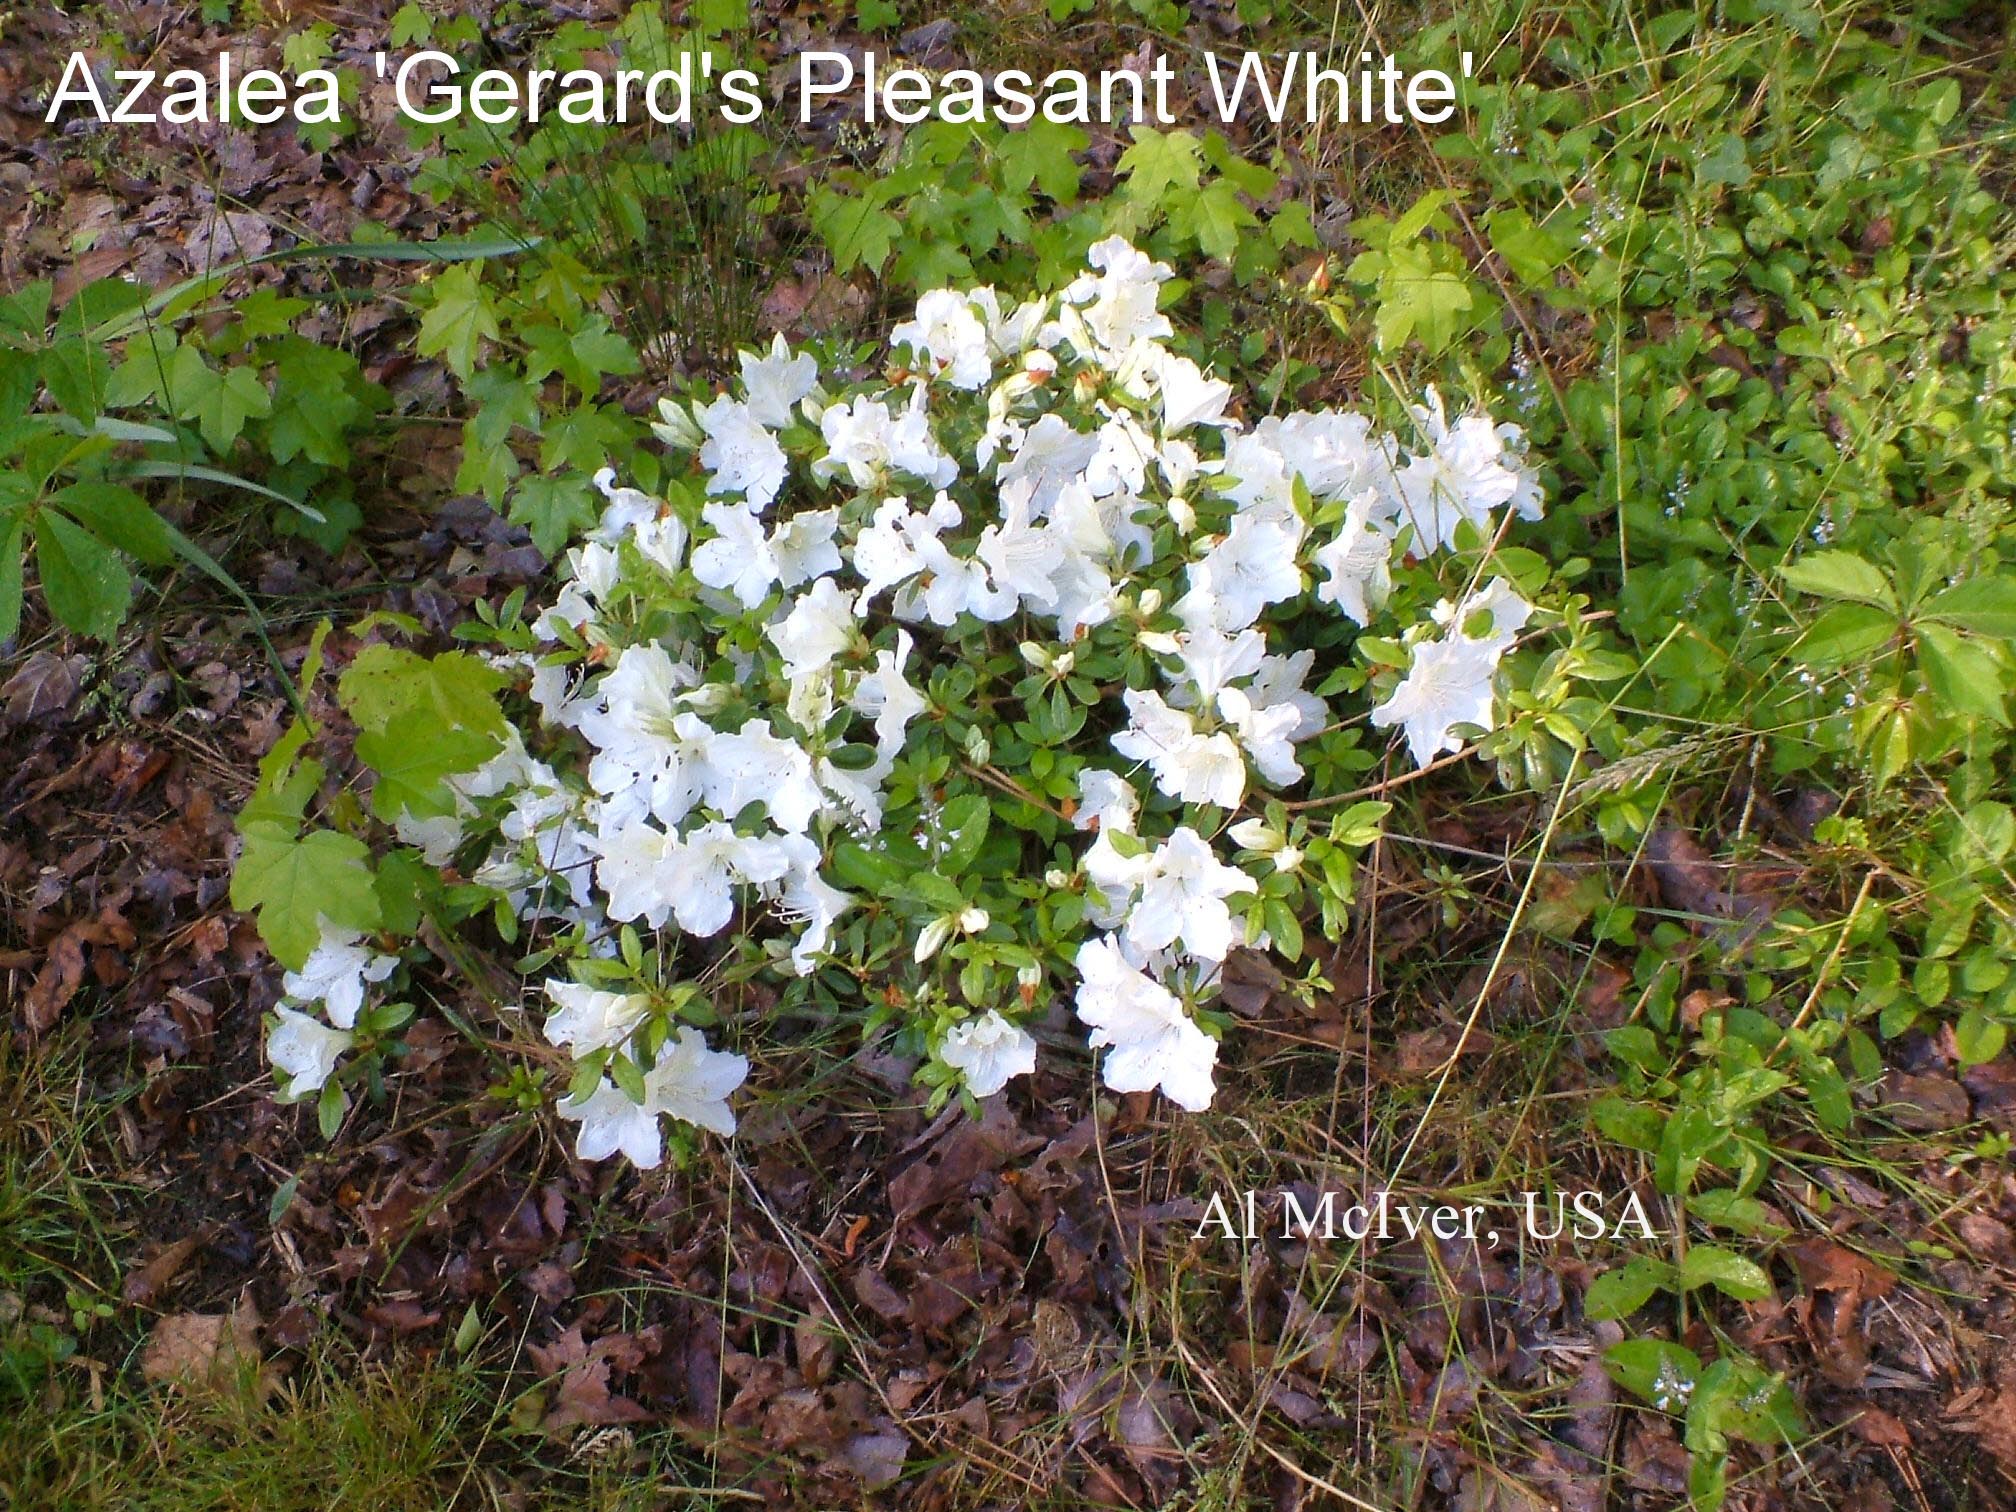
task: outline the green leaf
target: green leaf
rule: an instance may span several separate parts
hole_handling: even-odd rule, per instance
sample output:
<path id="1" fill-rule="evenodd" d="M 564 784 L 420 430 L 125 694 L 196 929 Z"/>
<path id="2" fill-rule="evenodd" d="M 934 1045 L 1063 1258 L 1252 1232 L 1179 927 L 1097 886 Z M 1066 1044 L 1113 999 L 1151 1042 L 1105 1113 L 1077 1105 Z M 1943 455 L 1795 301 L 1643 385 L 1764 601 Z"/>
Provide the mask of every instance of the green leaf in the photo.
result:
<path id="1" fill-rule="evenodd" d="M 456 266 L 445 271 L 432 284 L 433 303 L 423 319 L 416 346 L 422 356 L 440 356 L 458 379 L 467 380 L 475 369 L 480 342 L 499 338 L 500 330 L 493 303 L 474 266 Z"/>
<path id="2" fill-rule="evenodd" d="M 1716 184 L 1739 188 L 1750 180 L 1752 173 L 1744 139 L 1733 133 L 1724 133 L 1715 138 L 1711 148 L 1697 159 L 1695 169 L 1697 183 Z"/>
<path id="3" fill-rule="evenodd" d="M 1964 1012 L 1955 1027 L 1954 1036 L 1957 1053 L 1963 1066 L 1970 1067 L 1982 1065 L 1994 1060 L 2000 1055 L 2008 1040 L 2008 1026 L 1976 1005 Z"/>
<path id="4" fill-rule="evenodd" d="M 432 17 L 416 0 L 408 0 L 393 16 L 388 39 L 389 45 L 393 50 L 404 50 L 431 40 L 433 29 Z"/>
<path id="5" fill-rule="evenodd" d="M 232 876 L 231 901 L 238 910 L 256 913 L 259 930 L 276 960 L 290 969 L 300 969 L 321 939 L 322 919 L 341 929 L 363 932 L 376 929 L 381 914 L 366 846 L 356 838 L 325 829 L 298 836 L 290 826 L 261 820 L 244 826 L 244 846 Z"/>
<path id="6" fill-rule="evenodd" d="M 85 481 L 71 484 L 50 495 L 52 502 L 98 536 L 149 565 L 166 565 L 178 555 L 170 526 L 134 491 L 115 483 Z"/>
<path id="7" fill-rule="evenodd" d="M 339 1131 L 347 1104 L 346 1096 L 339 1081 L 331 1080 L 324 1083 L 317 1098 L 317 1118 L 319 1131 L 325 1141 L 332 1141 Z"/>
<path id="8" fill-rule="evenodd" d="M 881 207 L 879 200 L 849 196 L 823 187 L 812 194 L 807 205 L 808 217 L 833 257 L 835 274 L 843 274 L 858 266 L 872 273 L 882 268 L 903 231 L 903 223 Z"/>
<path id="9" fill-rule="evenodd" d="M 1701 1373 L 1690 1418 L 1698 1414 L 1705 1426 L 1719 1433 L 1763 1445 L 1791 1442 L 1808 1431 L 1804 1416 L 1782 1377 L 1770 1373 L 1754 1361 L 1739 1356 L 1717 1360 Z M 1690 1421 L 1690 1439 L 1695 1425 Z"/>
<path id="10" fill-rule="evenodd" d="M 125 617 L 132 585 L 126 568 L 115 549 L 60 513 L 44 509 L 36 517 L 36 555 L 44 597 L 51 613 L 69 629 L 102 640 L 110 640 Z"/>
<path id="11" fill-rule="evenodd" d="M 24 522 L 19 514 L 0 516 L 0 643 L 9 640 L 18 633 L 24 594 L 23 568 L 24 542 Z"/>
<path id="12" fill-rule="evenodd" d="M 1184 130 L 1159 131 L 1143 125 L 1131 127 L 1133 143 L 1121 156 L 1116 172 L 1127 179 L 1124 195 L 1131 224 L 1140 225 L 1166 209 L 1174 193 L 1177 198 L 1194 194 L 1200 188 L 1202 168 L 1202 146 L 1194 135 Z"/>
<path id="13" fill-rule="evenodd" d="M 511 492 L 508 517 L 514 523 L 527 526 L 538 549 L 550 559 L 559 556 L 570 539 L 600 518 L 600 502 L 586 477 L 577 473 L 555 476 L 536 475 L 523 478 Z"/>
<path id="14" fill-rule="evenodd" d="M 1858 603 L 1843 603 L 1830 606 L 1811 623 L 1793 647 L 1792 655 L 1805 666 L 1828 668 L 1842 666 L 1866 657 L 1890 643 L 1899 634 L 1899 623 L 1895 612 Z"/>
<path id="15" fill-rule="evenodd" d="M 2016 638 L 2016 578 L 1993 576 L 1968 579 L 1936 595 L 1921 608 L 1921 617 L 1950 623 L 1961 629 L 1997 638 Z"/>
<path id="16" fill-rule="evenodd" d="M 1784 1237 L 1789 1231 L 1785 1226 L 1773 1220 L 1766 1206 L 1755 1198 L 1741 1195 L 1733 1189 L 1717 1188 L 1698 1193 L 1689 1202 L 1689 1212 L 1707 1224 L 1749 1236 L 1773 1240 Z"/>
<path id="17" fill-rule="evenodd" d="M 270 1226 L 277 1226 L 290 1208 L 299 1189 L 301 1178 L 299 1174 L 289 1176 L 275 1191 L 269 1202 L 268 1218 Z"/>
<path id="18" fill-rule="evenodd" d="M 1001 186 L 1012 193 L 1026 190 L 1032 183 L 1051 200 L 1067 206 L 1076 200 L 1084 171 L 1073 155 L 1090 146 L 1090 136 L 1076 126 L 1037 118 L 1023 128 L 1005 133 L 997 148 Z"/>
<path id="19" fill-rule="evenodd" d="M 411 707 L 392 716 L 383 731 L 363 730 L 355 742 L 356 755 L 377 774 L 371 796 L 372 811 L 387 822 L 406 812 L 420 818 L 450 815 L 455 811 L 454 797 L 445 784 L 447 776 L 474 771 L 503 748 L 496 735 L 442 727 L 436 715 Z"/>
<path id="20" fill-rule="evenodd" d="M 412 713 L 426 718 L 437 729 L 469 731 L 504 739 L 509 729 L 495 698 L 504 683 L 503 675 L 472 653 L 453 651 L 430 658 L 390 645 L 374 644 L 362 649 L 338 681 L 338 696 L 345 709 L 363 730 L 384 733 L 397 716 Z"/>
<path id="21" fill-rule="evenodd" d="M 1899 606 L 1889 579 L 1879 568 L 1854 553 L 1841 550 L 1825 550 L 1807 554 L 1780 567 L 1780 575 L 1790 588 L 1830 599 L 1860 602 L 1895 612 Z"/>
<path id="22" fill-rule="evenodd" d="M 1221 178 L 1186 201 L 1170 215 L 1172 223 L 1187 229 L 1205 253 L 1222 261 L 1230 262 L 1239 246 L 1241 228 L 1257 225 L 1257 218 L 1241 200 L 1233 184 Z"/>
<path id="23" fill-rule="evenodd" d="M 179 418 L 195 421 L 205 441 L 215 453 L 224 453 L 234 444 L 249 418 L 270 416 L 272 408 L 271 395 L 253 367 L 239 365 L 213 371 L 198 359 L 191 367 L 202 375 L 177 392 Z M 178 348 L 178 356 L 185 353 L 196 356 L 194 347 Z"/>
<path id="24" fill-rule="evenodd" d="M 1437 267 L 1426 245 L 1394 245 L 1386 256 L 1385 268 L 1379 280 L 1379 301 L 1374 323 L 1382 350 L 1395 351 L 1416 335 L 1431 352 L 1443 350 L 1466 325 L 1465 316 L 1474 304 L 1474 295 L 1464 278 L 1453 270 Z"/>
<path id="25" fill-rule="evenodd" d="M 1603 1366 L 1613 1381 L 1636 1396 L 1665 1412 L 1680 1412 L 1692 1398 L 1703 1371 L 1698 1355 L 1679 1344 L 1657 1338 L 1628 1339 L 1612 1346 L 1603 1355 Z"/>
<path id="26" fill-rule="evenodd" d="M 835 847 L 833 858 L 834 876 L 844 885 L 872 895 L 880 895 L 903 890 L 923 858 L 917 857 L 917 864 L 889 854 L 882 848 L 873 849 L 854 841 L 844 841 Z"/>
<path id="27" fill-rule="evenodd" d="M 1915 628 L 1921 670 L 1942 711 L 1986 719 L 1999 727 L 2008 727 L 2003 674 L 1994 656 L 1978 644 L 1962 639 L 1957 632 L 1940 625 L 1922 624 Z"/>
<path id="28" fill-rule="evenodd" d="M 1718 1246 L 1696 1245 L 1689 1249 L 1681 1264 L 1679 1279 L 1682 1289 L 1689 1291 L 1708 1285 L 1737 1300 L 1758 1300 L 1772 1294 L 1769 1277 L 1756 1263 Z"/>
<path id="29" fill-rule="evenodd" d="M 1554 270 L 1574 251 L 1575 243 L 1572 239 L 1534 221 L 1526 211 L 1517 208 L 1493 211 L 1485 220 L 1486 231 L 1492 245 L 1516 277 L 1529 286 L 1545 286 L 1551 283 Z"/>
<path id="30" fill-rule="evenodd" d="M 1605 1273 L 1592 1282 L 1585 1295 L 1584 1312 L 1592 1319 L 1620 1319 L 1630 1315 L 1646 1304 L 1656 1292 L 1672 1288 L 1675 1278 L 1672 1264 L 1656 1257 L 1641 1256 L 1631 1260 L 1622 1267 Z"/>
<path id="31" fill-rule="evenodd" d="M 956 876 L 974 861 L 985 841 L 991 818 L 990 804 L 984 796 L 969 794 L 954 799 L 946 806 L 939 825 L 946 839 L 944 852 L 936 868 L 946 877 Z"/>

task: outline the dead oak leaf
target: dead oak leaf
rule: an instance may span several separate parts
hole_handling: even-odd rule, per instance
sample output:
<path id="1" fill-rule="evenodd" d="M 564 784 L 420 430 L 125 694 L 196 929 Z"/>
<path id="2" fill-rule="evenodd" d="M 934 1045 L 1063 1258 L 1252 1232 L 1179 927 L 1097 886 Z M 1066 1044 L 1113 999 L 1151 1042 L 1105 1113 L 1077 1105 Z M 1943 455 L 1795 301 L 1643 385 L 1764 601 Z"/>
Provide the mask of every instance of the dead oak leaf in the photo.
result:
<path id="1" fill-rule="evenodd" d="M 259 1359 L 260 1315 L 247 1294 L 230 1314 L 178 1313 L 161 1317 L 151 1332 L 141 1358 L 142 1376 L 150 1382 L 174 1385 L 187 1390 L 214 1390 L 229 1385 L 243 1367 Z M 260 1394 L 272 1388 L 271 1374 L 261 1371 Z"/>

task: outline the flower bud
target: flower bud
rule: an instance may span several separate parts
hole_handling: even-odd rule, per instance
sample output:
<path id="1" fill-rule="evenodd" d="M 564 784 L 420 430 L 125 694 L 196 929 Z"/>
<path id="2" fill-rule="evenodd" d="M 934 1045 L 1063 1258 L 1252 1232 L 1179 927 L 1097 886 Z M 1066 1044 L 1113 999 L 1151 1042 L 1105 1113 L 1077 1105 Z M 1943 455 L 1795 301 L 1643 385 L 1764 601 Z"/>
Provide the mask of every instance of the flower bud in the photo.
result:
<path id="1" fill-rule="evenodd" d="M 1265 854 L 1271 854 L 1281 849 L 1286 843 L 1285 837 L 1260 818 L 1250 818 L 1231 826 L 1227 832 L 1234 841 L 1243 848 Z"/>
<path id="2" fill-rule="evenodd" d="M 949 937 L 953 926 L 953 920 L 948 916 L 934 919 L 920 931 L 913 953 L 914 963 L 922 964 L 935 955 Z"/>
<path id="3" fill-rule="evenodd" d="M 696 450 L 703 444 L 704 436 L 684 406 L 669 398 L 660 398 L 658 408 L 661 419 L 652 425 L 652 431 L 660 441 L 676 450 L 689 451 Z"/>

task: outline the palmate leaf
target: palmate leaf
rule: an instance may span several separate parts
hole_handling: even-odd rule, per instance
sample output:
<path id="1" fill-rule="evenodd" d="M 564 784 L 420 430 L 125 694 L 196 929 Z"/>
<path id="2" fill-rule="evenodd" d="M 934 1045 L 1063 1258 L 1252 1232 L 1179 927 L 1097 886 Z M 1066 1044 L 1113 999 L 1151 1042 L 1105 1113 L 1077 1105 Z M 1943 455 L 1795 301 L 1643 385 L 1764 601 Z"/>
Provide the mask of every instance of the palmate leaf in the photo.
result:
<path id="1" fill-rule="evenodd" d="M 836 274 L 843 274 L 857 266 L 873 271 L 882 267 L 903 231 L 903 223 L 881 207 L 880 198 L 852 197 L 823 188 L 814 193 L 807 204 L 809 218 L 833 257 Z"/>
<path id="2" fill-rule="evenodd" d="M 482 339 L 498 339 L 500 329 L 492 302 L 473 267 L 454 267 L 443 273 L 434 285 L 434 302 L 423 320 L 418 337 L 418 349 L 422 355 L 441 357 L 458 379 L 467 380 L 475 368 L 477 350 Z"/>
<path id="3" fill-rule="evenodd" d="M 377 774 L 370 805 L 377 816 L 390 822 L 403 812 L 424 818 L 452 814 L 455 803 L 445 784 L 446 776 L 473 771 L 503 748 L 495 735 L 466 730 L 442 728 L 438 719 L 416 708 L 394 715 L 382 732 L 363 731 L 356 740 L 356 755 Z"/>
<path id="4" fill-rule="evenodd" d="M 233 873 L 231 897 L 234 908 L 256 913 L 259 931 L 277 961 L 290 969 L 301 969 L 319 941 L 323 918 L 338 928 L 362 932 L 377 928 L 381 909 L 365 844 L 353 837 L 321 829 L 298 836 L 289 825 L 264 820 L 243 825 L 244 847 Z"/>
<path id="5" fill-rule="evenodd" d="M 450 652 L 431 658 L 388 645 L 374 644 L 363 649 L 344 672 L 338 684 L 339 701 L 363 730 L 384 733 L 396 717 L 411 713 L 425 717 L 431 731 L 462 730 L 503 738 L 508 728 L 494 697 L 503 684 L 503 676 L 479 658 L 464 652 Z"/>
<path id="6" fill-rule="evenodd" d="M 1004 134 L 998 146 L 1002 186 L 1013 193 L 1025 190 L 1032 184 L 1050 199 L 1065 206 L 1076 201 L 1084 170 L 1073 155 L 1088 148 L 1091 139 L 1085 132 L 1072 125 L 1037 119 L 1022 129 Z"/>

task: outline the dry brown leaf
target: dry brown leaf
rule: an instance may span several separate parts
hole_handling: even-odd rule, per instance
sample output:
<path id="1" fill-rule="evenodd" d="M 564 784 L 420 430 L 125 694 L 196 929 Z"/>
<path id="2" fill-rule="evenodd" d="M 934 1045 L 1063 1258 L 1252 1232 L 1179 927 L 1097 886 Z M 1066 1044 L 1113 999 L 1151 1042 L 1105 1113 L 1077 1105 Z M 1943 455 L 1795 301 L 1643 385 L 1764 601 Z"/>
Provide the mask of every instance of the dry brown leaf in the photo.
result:
<path id="1" fill-rule="evenodd" d="M 149 1382 L 176 1385 L 186 1389 L 215 1389 L 229 1384 L 247 1363 L 258 1360 L 259 1313 L 247 1293 L 230 1314 L 170 1313 L 156 1322 L 142 1355 L 141 1372 Z"/>

